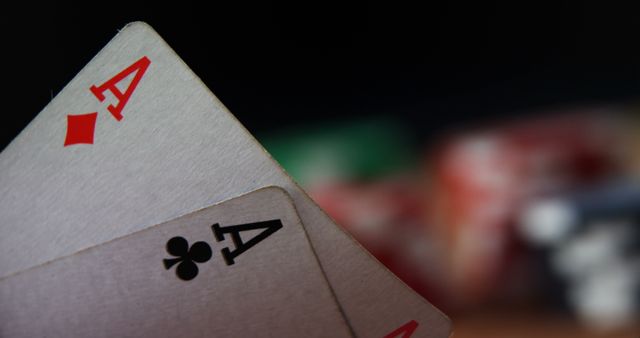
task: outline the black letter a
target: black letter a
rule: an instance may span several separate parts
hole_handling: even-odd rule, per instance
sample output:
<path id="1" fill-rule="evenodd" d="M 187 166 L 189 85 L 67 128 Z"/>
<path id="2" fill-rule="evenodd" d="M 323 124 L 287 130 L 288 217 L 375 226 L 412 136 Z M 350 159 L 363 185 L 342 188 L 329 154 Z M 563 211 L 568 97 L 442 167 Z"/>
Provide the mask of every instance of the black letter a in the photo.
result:
<path id="1" fill-rule="evenodd" d="M 214 233 L 215 237 L 218 242 L 224 240 L 224 233 L 230 233 L 235 246 L 235 250 L 232 251 L 227 248 L 222 249 L 221 252 L 227 265 L 234 265 L 234 259 L 261 241 L 265 239 L 283 227 L 281 220 L 271 220 L 266 221 L 222 227 L 217 223 L 212 225 L 212 229 Z M 247 242 L 243 242 L 240 236 L 240 232 L 250 230 L 262 229 L 262 228 L 266 229 L 256 236 L 252 238 Z"/>

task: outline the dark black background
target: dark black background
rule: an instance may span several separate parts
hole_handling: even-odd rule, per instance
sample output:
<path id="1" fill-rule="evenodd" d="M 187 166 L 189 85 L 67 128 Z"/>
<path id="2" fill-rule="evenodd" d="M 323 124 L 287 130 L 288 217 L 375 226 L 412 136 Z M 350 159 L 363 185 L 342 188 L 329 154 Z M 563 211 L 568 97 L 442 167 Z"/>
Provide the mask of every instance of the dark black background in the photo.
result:
<path id="1" fill-rule="evenodd" d="M 607 2 L 594 3 L 557 1 L 546 5 L 517 2 L 499 3 L 492 2 L 419 4 L 411 6 L 389 3 L 330 4 L 280 5 L 264 2 L 259 5 L 239 2 L 215 2 L 199 5 L 181 1 L 132 5 L 128 2 L 103 2 L 87 1 L 73 5 L 25 3 L 13 8 L 3 8 L 1 13 L 2 59 L 2 149 L 126 23 L 140 19 L 152 25 L 212 90 L 251 131 L 259 133 L 283 126 L 292 126 L 350 116 L 398 114 L 426 135 L 464 123 L 534 112 L 540 108 L 582 103 L 619 102 L 634 99 L 640 92 L 640 17 L 636 8 Z"/>

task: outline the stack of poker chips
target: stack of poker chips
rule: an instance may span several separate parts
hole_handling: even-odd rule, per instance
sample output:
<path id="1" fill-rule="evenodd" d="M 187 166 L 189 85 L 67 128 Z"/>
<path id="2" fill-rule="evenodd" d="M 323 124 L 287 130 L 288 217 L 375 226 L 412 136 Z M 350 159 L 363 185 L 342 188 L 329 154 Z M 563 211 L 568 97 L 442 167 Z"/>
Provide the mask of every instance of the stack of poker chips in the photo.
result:
<path id="1" fill-rule="evenodd" d="M 519 228 L 524 237 L 532 244 L 546 251 L 550 269 L 565 287 L 563 291 L 564 300 L 586 324 L 597 329 L 609 330 L 634 324 L 640 314 L 640 183 L 623 181 L 601 186 L 568 196 L 543 199 L 532 203 L 523 211 Z"/>

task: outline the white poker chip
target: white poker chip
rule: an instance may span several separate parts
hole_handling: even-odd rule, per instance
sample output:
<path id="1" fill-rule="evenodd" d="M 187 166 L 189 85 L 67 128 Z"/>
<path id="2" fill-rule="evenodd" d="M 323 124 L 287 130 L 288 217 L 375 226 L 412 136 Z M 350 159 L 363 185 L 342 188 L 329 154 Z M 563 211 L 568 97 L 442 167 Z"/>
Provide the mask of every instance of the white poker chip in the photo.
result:
<path id="1" fill-rule="evenodd" d="M 536 245 L 543 246 L 555 245 L 565 239 L 578 225 L 578 216 L 575 210 L 568 201 L 561 199 L 552 199 L 534 203 L 527 208 L 521 215 L 518 229 L 525 239 Z"/>
<path id="2" fill-rule="evenodd" d="M 551 263 L 555 270 L 561 275 L 567 278 L 574 279 L 582 279 L 609 267 L 607 266 L 614 264 L 622 260 L 624 243 L 632 236 L 632 229 L 629 223 L 624 221 L 618 221 L 604 222 L 592 223 L 585 231 L 578 234 L 569 239 L 554 251 L 551 256 Z"/>
<path id="3" fill-rule="evenodd" d="M 585 324 L 595 329 L 606 331 L 633 324 L 638 315 L 638 304 L 635 297 L 640 286 L 640 261 L 636 260 L 635 262 L 619 262 L 609 265 L 597 273 L 576 282 L 574 287 L 569 291 L 569 301 Z"/>

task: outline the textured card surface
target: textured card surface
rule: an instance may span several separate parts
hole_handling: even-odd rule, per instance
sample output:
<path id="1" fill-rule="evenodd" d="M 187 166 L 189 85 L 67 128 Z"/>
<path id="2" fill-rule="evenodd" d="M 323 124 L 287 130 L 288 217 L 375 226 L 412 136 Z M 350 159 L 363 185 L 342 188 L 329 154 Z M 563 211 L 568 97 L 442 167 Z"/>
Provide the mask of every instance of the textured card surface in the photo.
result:
<path id="1" fill-rule="evenodd" d="M 134 23 L 125 27 L 63 90 L 0 155 L 0 276 L 6 276 L 132 233 L 238 195 L 269 185 L 281 186 L 291 195 L 325 274 L 350 327 L 360 337 L 380 337 L 411 321 L 418 323 L 412 337 L 447 337 L 451 328 L 448 319 L 383 267 L 342 230 L 335 225 L 283 171 L 254 139 L 150 27 L 143 23 Z"/>
<path id="2" fill-rule="evenodd" d="M 265 188 L 248 194 L 49 263 L 6 278 L 0 282 L 0 336 L 115 337 L 133 336 L 166 337 L 348 337 L 350 333 L 321 271 L 289 196 L 280 188 Z"/>

